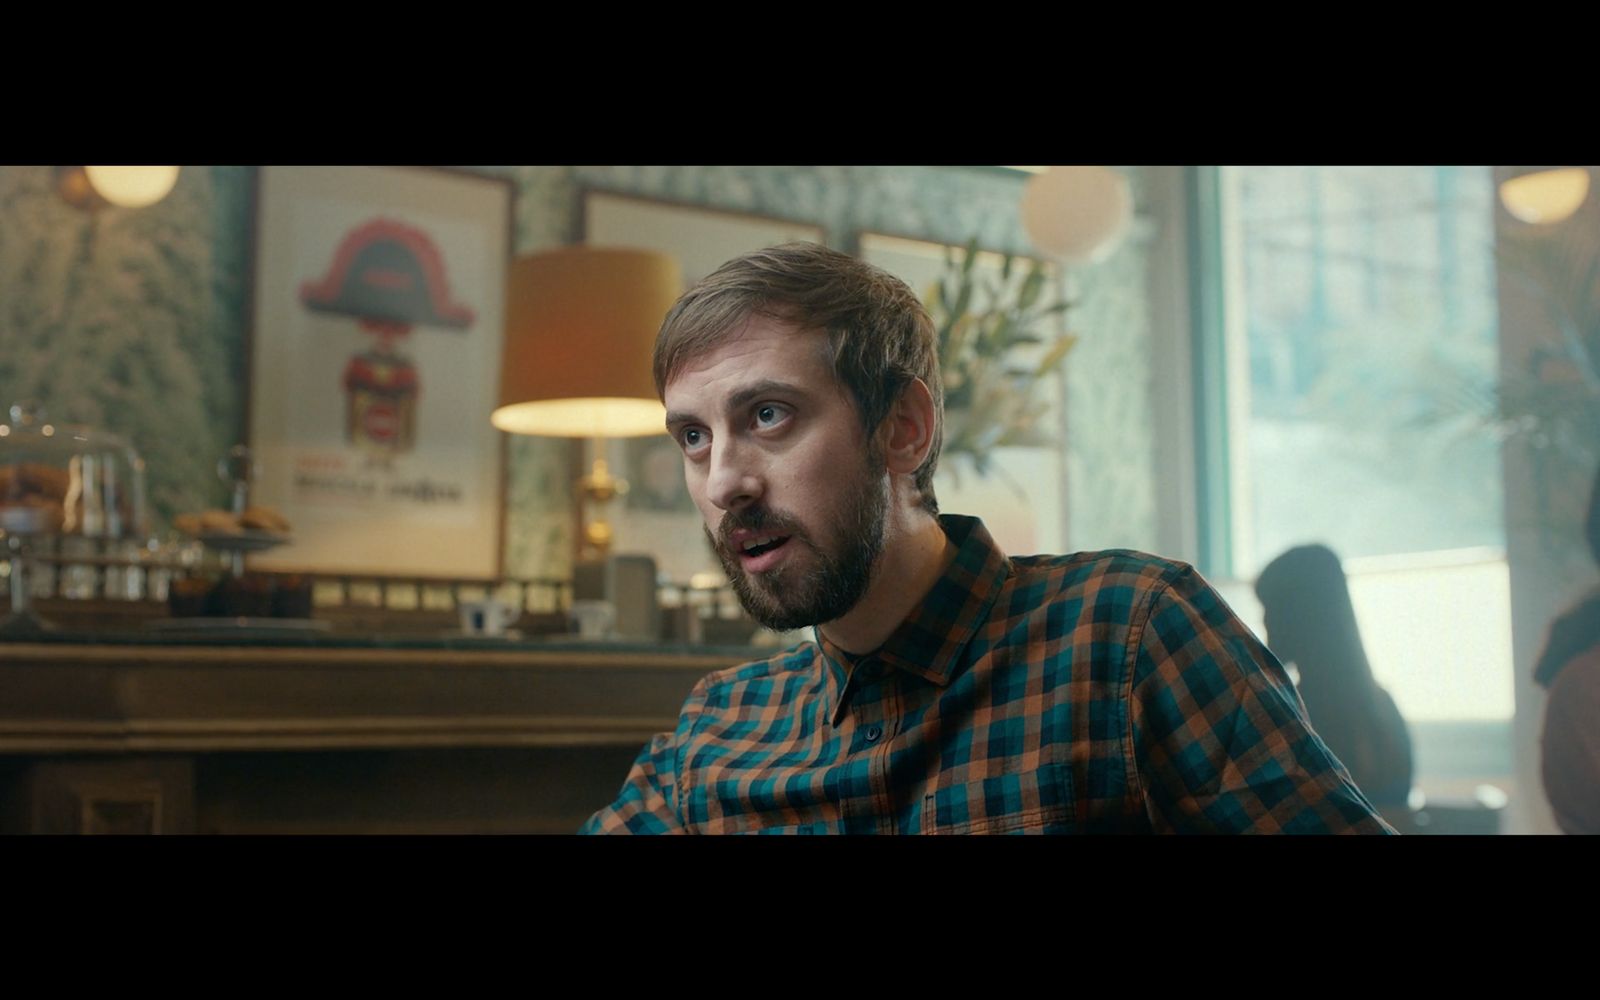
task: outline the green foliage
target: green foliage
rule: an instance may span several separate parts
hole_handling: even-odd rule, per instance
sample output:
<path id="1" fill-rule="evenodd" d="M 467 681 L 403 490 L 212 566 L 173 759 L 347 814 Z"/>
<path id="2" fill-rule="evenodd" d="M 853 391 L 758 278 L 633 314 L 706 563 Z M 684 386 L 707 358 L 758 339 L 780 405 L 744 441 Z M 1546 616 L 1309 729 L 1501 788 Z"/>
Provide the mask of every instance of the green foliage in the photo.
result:
<path id="1" fill-rule="evenodd" d="M 1497 388 L 1497 422 L 1504 437 L 1523 439 L 1534 451 L 1553 451 L 1589 469 L 1600 459 L 1600 248 L 1591 227 L 1570 223 L 1555 233 L 1533 230 L 1504 237 L 1499 248 L 1500 265 L 1508 278 L 1528 289 L 1545 304 L 1560 337 L 1555 344 L 1531 352 L 1524 372 L 1507 372 Z"/>
<path id="2" fill-rule="evenodd" d="M 999 260 L 999 268 L 978 266 L 981 255 L 974 239 L 959 251 L 947 253 L 945 272 L 927 296 L 937 335 L 945 398 L 943 457 L 965 456 L 980 476 L 988 473 L 991 449 L 1006 446 L 1048 446 L 1055 442 L 1042 423 L 1049 405 L 1038 397 L 1039 382 L 1058 369 L 1078 339 L 1058 329 L 1070 303 L 1053 297 L 1045 263 L 1031 259 L 1023 271 L 1009 253 Z"/>
<path id="3" fill-rule="evenodd" d="M 241 437 L 245 302 L 244 246 L 237 233 L 248 231 L 250 174 L 240 167 L 185 168 L 173 193 L 149 208 L 84 211 L 69 206 L 56 192 L 50 167 L 0 166 L 0 378 L 0 414 L 13 402 L 36 400 L 54 421 L 86 424 L 125 438 L 145 459 L 154 530 L 160 531 L 173 514 L 223 505 L 228 494 L 214 472 L 217 459 Z"/>

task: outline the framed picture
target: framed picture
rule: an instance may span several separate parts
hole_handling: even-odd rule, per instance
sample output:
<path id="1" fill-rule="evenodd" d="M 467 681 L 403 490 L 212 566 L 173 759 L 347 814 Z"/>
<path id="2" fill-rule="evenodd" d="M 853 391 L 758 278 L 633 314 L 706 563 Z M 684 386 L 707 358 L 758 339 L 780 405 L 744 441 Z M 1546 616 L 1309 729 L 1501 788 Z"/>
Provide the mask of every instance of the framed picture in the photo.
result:
<path id="1" fill-rule="evenodd" d="M 258 170 L 249 393 L 249 441 L 257 467 L 249 502 L 274 508 L 289 522 L 292 543 L 250 556 L 250 566 L 268 570 L 489 579 L 501 574 L 505 441 L 488 420 L 497 398 L 513 189 L 508 180 L 436 168 L 340 166 L 268 166 Z"/>
<path id="2" fill-rule="evenodd" d="M 694 514 L 696 510 L 686 487 L 681 451 L 675 441 L 665 435 L 625 439 L 623 443 L 625 476 L 631 484 L 623 506 L 631 512 Z"/>
<path id="3" fill-rule="evenodd" d="M 591 189 L 581 195 L 581 232 L 584 243 L 595 246 L 623 246 L 661 251 L 678 258 L 686 288 L 737 255 L 788 241 L 824 242 L 822 227 L 803 221 L 735 212 Z M 611 460 L 631 486 L 613 522 L 615 552 L 644 552 L 656 559 L 658 571 L 674 582 L 686 583 L 699 572 L 721 573 L 700 529 L 701 519 L 684 486 L 682 459 L 677 446 L 664 434 L 611 442 Z"/>
<path id="4" fill-rule="evenodd" d="M 941 512 L 980 516 L 999 546 L 1010 555 L 1063 552 L 1067 534 L 1066 450 L 1064 444 L 1064 379 L 1058 374 L 1043 379 L 1036 389 L 1047 409 L 1041 421 L 1058 441 L 1054 447 L 998 447 L 987 453 L 988 469 L 982 474 L 960 455 L 943 455 L 934 480 Z M 951 254 L 960 255 L 962 247 L 863 231 L 857 238 L 858 256 L 904 280 L 924 302 L 929 301 Z M 1015 257 L 1010 276 L 1002 278 L 1004 254 L 981 251 L 973 266 L 981 284 L 1001 288 L 1016 286 L 1034 259 Z M 1036 362 L 1038 357 L 1018 357 L 1021 361 Z M 1048 333 L 1061 332 L 1054 324 Z M 1060 316 L 1048 320 L 1059 325 Z"/>

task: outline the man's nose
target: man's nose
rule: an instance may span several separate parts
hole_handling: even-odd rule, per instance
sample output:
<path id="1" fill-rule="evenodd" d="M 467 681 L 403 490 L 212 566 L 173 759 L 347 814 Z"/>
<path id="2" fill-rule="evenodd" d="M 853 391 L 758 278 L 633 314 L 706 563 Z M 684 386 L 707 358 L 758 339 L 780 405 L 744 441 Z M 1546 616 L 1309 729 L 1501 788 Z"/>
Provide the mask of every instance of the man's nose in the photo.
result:
<path id="1" fill-rule="evenodd" d="M 762 476 L 756 467 L 755 458 L 748 450 L 734 446 L 713 446 L 713 450 L 707 484 L 707 496 L 720 510 L 731 511 L 745 507 L 759 499 L 763 490 Z"/>

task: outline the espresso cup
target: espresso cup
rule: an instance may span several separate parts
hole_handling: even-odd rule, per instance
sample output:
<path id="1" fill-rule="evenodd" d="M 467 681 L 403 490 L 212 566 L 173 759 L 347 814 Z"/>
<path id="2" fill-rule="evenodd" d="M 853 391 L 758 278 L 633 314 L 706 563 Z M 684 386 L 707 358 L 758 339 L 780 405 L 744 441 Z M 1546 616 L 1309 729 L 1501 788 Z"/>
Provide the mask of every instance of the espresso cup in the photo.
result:
<path id="1" fill-rule="evenodd" d="M 515 609 L 500 601 L 492 599 L 462 602 L 459 607 L 462 632 L 468 635 L 481 636 L 499 636 L 504 634 L 507 628 L 516 617 Z"/>
<path id="2" fill-rule="evenodd" d="M 588 639 L 609 638 L 614 633 L 616 618 L 616 608 L 611 602 L 599 600 L 574 600 L 571 605 L 570 611 L 580 637 Z"/>

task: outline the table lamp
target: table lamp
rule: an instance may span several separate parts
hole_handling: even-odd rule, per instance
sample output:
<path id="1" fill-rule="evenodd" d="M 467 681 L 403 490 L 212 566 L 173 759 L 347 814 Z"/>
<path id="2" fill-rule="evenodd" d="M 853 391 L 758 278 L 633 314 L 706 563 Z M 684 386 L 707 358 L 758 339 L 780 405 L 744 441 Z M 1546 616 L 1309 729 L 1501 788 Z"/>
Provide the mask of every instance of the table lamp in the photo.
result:
<path id="1" fill-rule="evenodd" d="M 495 427 L 511 433 L 583 438 L 594 441 L 592 470 L 577 484 L 585 504 L 581 540 L 591 557 L 604 558 L 611 545 L 612 529 L 600 511 L 608 501 L 626 491 L 626 482 L 612 475 L 605 459 L 605 439 L 665 433 L 665 411 L 655 392 L 651 364 L 654 341 L 663 318 L 682 290 L 681 268 L 675 258 L 656 252 L 630 249 L 571 246 L 515 258 L 507 276 L 506 325 L 498 405 L 490 419 Z"/>

